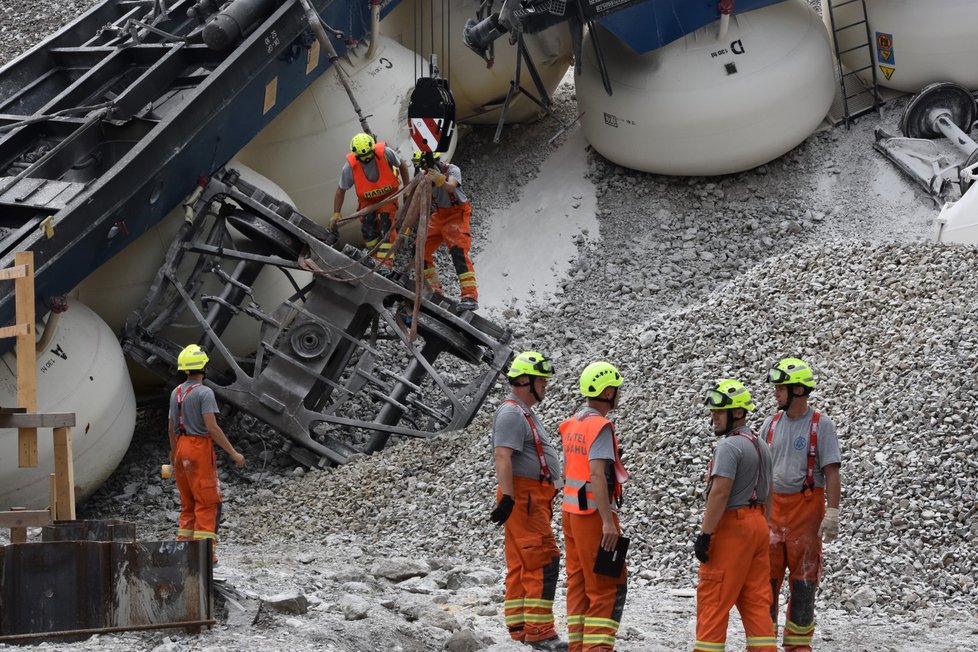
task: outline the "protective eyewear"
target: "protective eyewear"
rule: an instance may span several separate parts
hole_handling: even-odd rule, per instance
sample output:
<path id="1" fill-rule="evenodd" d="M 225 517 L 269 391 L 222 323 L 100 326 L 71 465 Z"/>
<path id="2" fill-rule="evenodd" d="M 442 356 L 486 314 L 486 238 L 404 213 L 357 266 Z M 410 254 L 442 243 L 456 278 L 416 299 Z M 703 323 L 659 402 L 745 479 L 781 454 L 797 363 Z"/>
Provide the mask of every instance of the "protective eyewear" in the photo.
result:
<path id="1" fill-rule="evenodd" d="M 554 373 L 554 369 L 552 363 L 549 359 L 544 358 L 542 360 L 535 362 L 532 366 L 533 369 L 538 372 L 544 374 L 551 375 Z"/>
<path id="2" fill-rule="evenodd" d="M 733 400 L 730 396 L 714 389 L 709 389 L 704 396 L 704 403 L 711 409 L 722 409 L 733 405 Z"/>
<path id="3" fill-rule="evenodd" d="M 770 369 L 768 373 L 768 382 L 778 384 L 784 384 L 790 382 L 790 374 L 775 366 Z"/>

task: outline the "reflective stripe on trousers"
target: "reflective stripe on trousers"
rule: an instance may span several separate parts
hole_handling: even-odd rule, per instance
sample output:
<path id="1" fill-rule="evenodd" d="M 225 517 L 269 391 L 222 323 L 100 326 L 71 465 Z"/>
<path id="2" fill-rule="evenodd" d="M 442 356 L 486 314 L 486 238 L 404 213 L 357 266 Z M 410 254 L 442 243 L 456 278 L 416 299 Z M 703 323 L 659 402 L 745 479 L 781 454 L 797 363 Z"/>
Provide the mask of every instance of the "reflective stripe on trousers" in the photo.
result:
<path id="1" fill-rule="evenodd" d="M 555 635 L 553 608 L 559 569 L 559 552 L 551 526 L 555 485 L 537 480 L 513 476 L 515 506 L 504 526 L 504 540 L 507 569 L 505 584 L 505 617 L 510 636 L 514 640 L 531 642 L 548 639 Z M 502 493 L 497 491 L 497 503 Z"/>
<path id="2" fill-rule="evenodd" d="M 202 539 L 212 539 L 214 551 L 218 541 L 217 531 L 220 515 L 221 495 L 219 490 L 215 451 L 210 437 L 182 435 L 178 436 L 174 458 L 174 475 L 180 496 L 181 508 L 177 540 Z"/>
<path id="3" fill-rule="evenodd" d="M 426 279 L 435 291 L 440 291 L 440 284 L 434 262 L 434 254 L 443 243 L 447 247 L 459 281 L 461 296 L 478 300 L 478 294 L 474 268 L 469 254 L 472 242 L 470 227 L 471 211 L 471 203 L 466 203 L 446 208 L 439 207 L 430 217 L 428 230 L 424 248 L 424 262 Z"/>
<path id="4" fill-rule="evenodd" d="M 600 513 L 580 514 L 563 512 L 562 516 L 566 555 L 568 639 L 570 652 L 607 652 L 613 649 L 627 594 L 627 563 L 618 578 L 593 573 L 593 568 L 602 535 L 602 524 Z M 617 514 L 614 514 L 616 528 L 620 532 Z"/>
<path id="5" fill-rule="evenodd" d="M 709 561 L 700 565 L 697 598 L 696 640 L 693 650 L 700 652 L 724 651 L 730 611 L 736 605 L 743 621 L 747 640 L 747 649 L 753 652 L 776 652 L 776 639 L 770 613 L 771 596 L 769 554 L 769 537 L 767 523 L 762 509 L 746 507 L 725 511 L 713 533 L 709 550 Z"/>
<path id="6" fill-rule="evenodd" d="M 780 593 L 787 567 L 789 584 L 789 597 L 782 642 L 786 652 L 810 652 L 815 627 L 814 608 L 817 588 L 821 573 L 822 543 L 818 533 L 818 528 L 824 515 L 825 505 L 824 488 L 818 487 L 811 491 L 805 491 L 793 494 L 774 493 L 771 521 L 771 541 L 770 546 L 771 584 L 773 595 L 771 610 L 772 619 L 777 622 Z"/>

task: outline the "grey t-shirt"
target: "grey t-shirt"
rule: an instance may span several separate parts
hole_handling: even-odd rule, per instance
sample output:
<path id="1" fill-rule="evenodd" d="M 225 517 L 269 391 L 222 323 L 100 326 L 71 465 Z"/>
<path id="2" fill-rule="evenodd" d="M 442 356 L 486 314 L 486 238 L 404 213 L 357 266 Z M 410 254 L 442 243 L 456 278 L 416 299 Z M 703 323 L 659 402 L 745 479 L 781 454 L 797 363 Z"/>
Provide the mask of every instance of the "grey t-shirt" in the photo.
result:
<path id="1" fill-rule="evenodd" d="M 205 385 L 185 381 L 181 386 L 183 389 L 182 416 L 185 429 L 188 434 L 207 435 L 207 429 L 203 419 L 203 414 L 219 412 L 214 391 Z M 180 434 L 177 406 L 177 388 L 171 392 L 168 419 L 173 422 L 175 433 Z M 193 387 L 188 393 L 188 388 Z"/>
<path id="2" fill-rule="evenodd" d="M 455 165 L 448 163 L 442 171 L 448 178 L 455 179 L 458 183 L 455 189 L 450 193 L 443 187 L 432 186 L 432 194 L 433 202 L 437 207 L 446 208 L 456 204 L 462 204 L 469 200 L 461 188 L 462 179 L 460 169 Z M 452 202 L 452 193 L 455 197 L 455 202 Z"/>
<path id="3" fill-rule="evenodd" d="M 539 481 L 541 469 L 532 431 L 523 410 L 529 412 L 537 429 L 552 478 L 556 481 L 562 478 L 562 469 L 557 453 L 539 419 L 522 401 L 510 393 L 506 402 L 501 403 L 494 414 L 492 435 L 494 448 L 503 447 L 513 449 L 512 461 L 513 475 Z M 507 401 L 516 401 L 515 405 Z"/>
<path id="4" fill-rule="evenodd" d="M 771 450 L 774 462 L 774 486 L 777 493 L 797 493 L 803 489 L 806 478 L 811 419 L 814 411 L 811 407 L 805 414 L 794 419 L 784 414 L 778 420 L 771 446 Z M 820 413 L 817 434 L 817 442 L 814 475 L 814 482 L 817 487 L 825 487 L 825 480 L 822 468 L 827 465 L 841 463 L 841 455 L 835 425 L 827 415 Z M 767 417 L 759 433 L 762 440 L 767 441 L 772 417 Z"/>
<path id="5" fill-rule="evenodd" d="M 352 168 L 347 160 L 342 169 L 340 179 L 338 183 L 339 188 L 343 190 L 348 190 L 354 186 L 354 180 Z M 376 181 L 379 177 L 379 172 L 377 164 L 376 157 L 365 163 L 361 163 L 365 177 L 371 181 Z M 400 164 L 400 158 L 392 147 L 385 147 L 385 158 L 394 172 L 399 175 L 398 169 Z"/>
<path id="6" fill-rule="evenodd" d="M 767 501 L 769 485 L 772 477 L 772 458 L 769 448 L 759 436 L 756 440 L 757 447 L 746 435 L 751 435 L 751 430 L 744 425 L 735 429 L 727 436 L 719 442 L 715 451 L 711 471 L 712 475 L 731 479 L 733 482 L 726 509 L 730 510 L 749 505 L 756 486 L 756 500 L 762 503 Z"/>

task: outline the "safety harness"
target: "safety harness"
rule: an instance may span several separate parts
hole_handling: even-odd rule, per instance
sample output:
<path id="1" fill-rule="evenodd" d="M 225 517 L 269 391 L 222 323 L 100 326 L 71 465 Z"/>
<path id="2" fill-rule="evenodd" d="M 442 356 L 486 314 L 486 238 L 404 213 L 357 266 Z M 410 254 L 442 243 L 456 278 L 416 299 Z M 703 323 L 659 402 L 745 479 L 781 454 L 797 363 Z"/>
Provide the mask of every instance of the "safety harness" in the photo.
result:
<path id="1" fill-rule="evenodd" d="M 749 440 L 754 446 L 757 457 L 757 462 L 753 487 L 751 496 L 749 500 L 749 506 L 753 507 L 759 505 L 758 494 L 758 488 L 760 481 L 761 474 L 762 458 L 758 442 L 758 437 L 752 432 L 736 432 L 736 431 L 727 436 L 741 436 Z M 713 475 L 712 473 L 713 463 L 712 459 L 708 465 L 707 474 L 707 483 L 706 494 L 709 495 L 713 482 Z"/>
<path id="2" fill-rule="evenodd" d="M 509 403 L 517 406 L 521 411 L 527 420 L 532 434 L 540 466 L 540 482 L 553 482 L 553 477 L 546 459 L 541 439 L 531 414 L 526 410 L 522 404 L 517 401 L 510 399 L 506 399 L 503 403 Z"/>
<path id="3" fill-rule="evenodd" d="M 814 475 L 817 451 L 817 433 L 820 414 L 817 410 L 813 410 L 812 420 L 811 418 L 807 463 L 806 480 L 801 492 L 806 490 L 813 491 L 815 487 Z M 771 445 L 774 437 L 775 427 L 784 412 L 780 411 L 773 416 L 769 429 L 767 439 L 769 447 Z"/>
<path id="4" fill-rule="evenodd" d="M 203 383 L 195 383 L 186 388 L 186 392 L 183 392 L 184 386 L 183 384 L 177 387 L 176 391 L 178 426 L 177 434 L 181 435 L 200 436 L 205 436 L 187 432 L 183 418 L 182 411 L 182 404 L 185 399 L 195 388 L 200 386 Z"/>

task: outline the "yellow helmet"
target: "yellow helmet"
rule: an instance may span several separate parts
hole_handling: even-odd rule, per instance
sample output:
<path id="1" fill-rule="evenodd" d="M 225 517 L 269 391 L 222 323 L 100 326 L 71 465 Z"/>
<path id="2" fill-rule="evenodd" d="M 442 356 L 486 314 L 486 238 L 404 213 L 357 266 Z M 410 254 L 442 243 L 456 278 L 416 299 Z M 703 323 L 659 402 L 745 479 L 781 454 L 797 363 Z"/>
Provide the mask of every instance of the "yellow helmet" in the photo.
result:
<path id="1" fill-rule="evenodd" d="M 768 373 L 768 382 L 778 385 L 798 384 L 808 388 L 815 388 L 815 381 L 810 368 L 803 360 L 796 358 L 784 358 L 771 367 Z"/>
<path id="2" fill-rule="evenodd" d="M 710 410 L 726 410 L 740 408 L 749 412 L 755 409 L 750 392 L 738 379 L 725 379 L 720 381 L 706 392 L 704 396 L 705 403 Z"/>
<path id="3" fill-rule="evenodd" d="M 590 398 L 598 397 L 607 387 L 618 387 L 623 383 L 623 378 L 615 367 L 611 364 L 605 361 L 599 361 L 589 364 L 584 370 L 580 378 L 580 391 L 583 396 Z"/>
<path id="4" fill-rule="evenodd" d="M 185 347 L 178 356 L 177 366 L 179 371 L 191 371 L 202 370 L 210 360 L 205 351 L 197 344 L 192 344 Z"/>
<path id="5" fill-rule="evenodd" d="M 436 161 L 440 161 L 440 152 L 424 152 L 417 150 L 412 154 L 412 161 L 415 167 L 420 166 L 425 159 Z M 429 159 L 427 155 L 431 155 Z"/>
<path id="6" fill-rule="evenodd" d="M 375 139 L 369 134 L 362 132 L 356 134 L 351 140 L 350 147 L 352 151 L 358 159 L 368 159 L 373 157 L 376 144 Z"/>
<path id="7" fill-rule="evenodd" d="M 516 356 L 512 362 L 509 369 L 506 374 L 508 378 L 516 378 L 523 375 L 527 375 L 540 376 L 546 378 L 552 377 L 554 372 L 552 362 L 539 352 L 533 351 L 525 351 Z"/>

